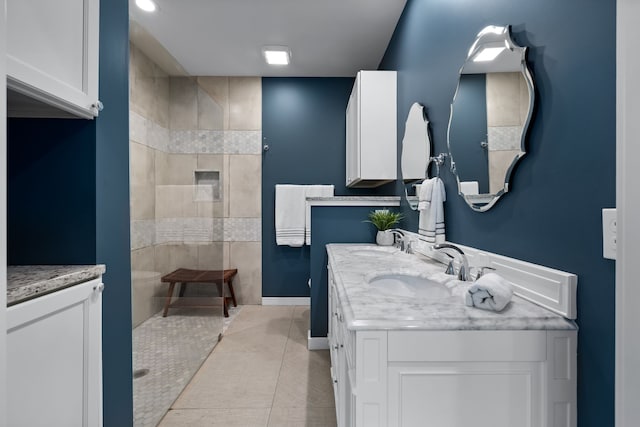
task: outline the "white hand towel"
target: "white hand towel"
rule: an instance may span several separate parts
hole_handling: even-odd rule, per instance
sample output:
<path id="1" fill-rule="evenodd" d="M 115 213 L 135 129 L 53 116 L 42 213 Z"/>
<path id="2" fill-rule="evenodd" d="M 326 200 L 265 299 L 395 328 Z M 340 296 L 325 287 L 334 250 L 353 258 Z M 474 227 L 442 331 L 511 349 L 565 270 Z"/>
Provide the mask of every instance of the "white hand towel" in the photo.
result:
<path id="1" fill-rule="evenodd" d="M 330 197 L 334 195 L 334 185 L 307 185 L 306 188 L 306 197 Z M 305 245 L 311 245 L 311 208 L 309 204 L 305 202 Z"/>
<path id="2" fill-rule="evenodd" d="M 504 309 L 511 299 L 513 295 L 513 285 L 507 280 L 495 273 L 488 273 L 479 278 L 465 293 L 465 303 L 467 306 L 480 308 L 485 310 L 500 311 Z"/>
<path id="3" fill-rule="evenodd" d="M 437 177 L 423 181 L 420 191 L 418 208 L 419 212 L 419 234 L 425 236 L 425 240 L 432 243 L 443 243 L 446 239 L 445 235 L 444 212 L 444 201 L 446 201 L 446 195 L 444 185 L 441 179 Z"/>
<path id="4" fill-rule="evenodd" d="M 305 222 L 306 188 L 302 185 L 285 185 L 277 184 L 275 190 L 275 215 L 276 241 L 277 245 L 288 245 L 292 247 L 299 247 L 303 246 L 305 238 Z"/>

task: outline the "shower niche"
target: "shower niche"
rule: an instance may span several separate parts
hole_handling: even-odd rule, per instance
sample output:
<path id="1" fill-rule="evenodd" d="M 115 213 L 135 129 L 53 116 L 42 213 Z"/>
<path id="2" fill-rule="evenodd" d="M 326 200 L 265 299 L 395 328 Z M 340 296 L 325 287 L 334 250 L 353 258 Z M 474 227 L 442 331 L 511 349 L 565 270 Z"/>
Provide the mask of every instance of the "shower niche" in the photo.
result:
<path id="1" fill-rule="evenodd" d="M 220 171 L 210 170 L 197 170 L 194 172 L 195 176 L 195 195 L 194 200 L 197 202 L 217 202 L 221 201 Z"/>

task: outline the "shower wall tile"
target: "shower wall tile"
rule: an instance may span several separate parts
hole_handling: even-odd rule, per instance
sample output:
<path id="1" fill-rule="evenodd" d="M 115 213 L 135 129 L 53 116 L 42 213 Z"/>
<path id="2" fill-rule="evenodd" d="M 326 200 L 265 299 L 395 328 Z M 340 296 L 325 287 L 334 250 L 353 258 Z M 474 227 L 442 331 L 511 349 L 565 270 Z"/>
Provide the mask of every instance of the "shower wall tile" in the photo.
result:
<path id="1" fill-rule="evenodd" d="M 195 199 L 195 189 L 193 185 L 156 185 L 156 219 L 171 218 L 181 218 L 196 217 L 197 209 Z"/>
<path id="2" fill-rule="evenodd" d="M 161 244 L 156 246 L 155 251 L 155 271 L 158 271 L 162 275 L 167 274 L 179 268 L 187 268 L 196 269 L 198 265 L 198 245 L 178 244 Z"/>
<path id="3" fill-rule="evenodd" d="M 220 192 L 221 200 L 213 202 L 199 202 L 197 207 L 198 211 L 197 216 L 200 217 L 218 218 L 228 216 L 228 160 L 228 156 L 213 154 L 198 154 L 197 159 L 197 169 L 205 171 L 216 171 L 220 172 Z"/>
<path id="4" fill-rule="evenodd" d="M 169 128 L 173 130 L 196 130 L 198 125 L 197 121 L 198 117 L 197 86 L 193 78 L 185 77 L 172 77 L 170 80 L 170 106 L 169 111 L 170 123 Z"/>
<path id="5" fill-rule="evenodd" d="M 257 242 L 261 241 L 261 218 L 232 218 L 224 218 L 224 241 L 235 242 L 239 241 L 246 242 Z"/>
<path id="6" fill-rule="evenodd" d="M 154 220 L 133 220 L 130 222 L 131 236 L 131 249 L 134 250 L 149 246 L 155 244 L 155 231 L 156 225 Z"/>
<path id="7" fill-rule="evenodd" d="M 154 271 L 155 265 L 155 251 L 154 246 L 148 246 L 136 250 L 132 250 L 131 255 L 131 269 L 137 271 Z"/>
<path id="8" fill-rule="evenodd" d="M 229 77 L 229 130 L 260 130 L 262 127 L 262 107 L 261 77 Z"/>
<path id="9" fill-rule="evenodd" d="M 156 157 L 156 166 L 155 173 L 157 185 L 189 185 L 193 186 L 195 183 L 195 177 L 194 173 L 197 168 L 197 155 L 193 154 L 172 154 L 160 155 Z"/>
<path id="10" fill-rule="evenodd" d="M 130 198 L 131 218 L 135 220 L 154 219 L 155 215 L 155 199 L 154 150 L 146 146 L 134 142 L 130 142 Z"/>
<path id="11" fill-rule="evenodd" d="M 130 99 L 131 109 L 143 116 L 148 118 L 164 126 L 168 126 L 169 108 L 169 76 L 139 50 L 135 46 L 131 46 L 130 67 L 131 72 L 130 79 Z"/>
<path id="12" fill-rule="evenodd" d="M 155 240 L 156 244 L 175 244 L 179 243 L 204 244 L 223 240 L 223 233 L 222 229 L 224 223 L 222 218 L 202 218 L 192 217 L 190 218 L 165 218 L 156 220 L 156 235 Z"/>
<path id="13" fill-rule="evenodd" d="M 262 131 L 229 131 L 225 133 L 225 145 L 224 150 L 225 154 L 262 154 Z"/>
<path id="14" fill-rule="evenodd" d="M 151 116 L 152 120 L 164 128 L 169 128 L 170 122 L 170 77 L 155 64 L 154 65 L 154 72 L 155 76 L 154 81 L 154 99 L 153 108 Z"/>
<path id="15" fill-rule="evenodd" d="M 520 72 L 511 72 L 509 73 L 487 73 L 486 78 L 487 118 L 488 126 L 517 126 L 521 124 L 520 117 L 520 96 L 521 92 L 520 87 L 520 80 L 524 80 Z"/>
<path id="16" fill-rule="evenodd" d="M 168 128 L 160 125 L 150 120 L 147 120 L 147 145 L 155 149 L 167 152 L 169 148 L 170 142 L 170 133 Z"/>
<path id="17" fill-rule="evenodd" d="M 488 132 L 488 145 L 489 151 L 520 150 L 521 142 L 522 127 L 518 126 L 490 126 L 487 128 Z"/>
<path id="18" fill-rule="evenodd" d="M 198 86 L 197 89 L 197 100 L 198 104 L 197 119 L 197 128 L 200 130 L 224 130 L 225 110 L 224 106 L 217 103 L 215 99 L 210 96 L 205 90 Z"/>
<path id="19" fill-rule="evenodd" d="M 132 220 L 131 225 L 132 266 L 137 275 L 133 280 L 134 306 L 134 322 L 141 321 L 161 306 L 167 285 L 150 286 L 144 272 L 154 271 L 165 274 L 177 268 L 240 268 L 236 281 L 241 303 L 261 304 L 261 211 L 260 200 L 262 143 L 261 120 L 261 79 L 257 77 L 169 77 L 136 48 L 132 45 L 130 65 L 130 111 Z M 195 201 L 194 170 L 220 171 L 221 202 Z"/>
<path id="20" fill-rule="evenodd" d="M 228 264 L 228 249 L 225 255 L 225 246 L 228 246 L 228 243 L 222 242 L 214 242 L 198 246 L 198 269 L 219 270 L 225 269 Z"/>
<path id="21" fill-rule="evenodd" d="M 131 275 L 132 291 L 132 326 L 134 328 L 161 310 L 164 304 L 167 288 L 167 284 L 161 283 L 161 275 L 152 269 L 143 271 L 133 270 Z"/>
<path id="22" fill-rule="evenodd" d="M 230 187 L 229 191 L 230 217 L 257 217 L 261 216 L 261 169 L 262 159 L 260 155 L 230 155 L 229 174 Z"/>
<path id="23" fill-rule="evenodd" d="M 494 194 L 504 188 L 505 177 L 506 173 L 513 161 L 521 151 L 517 150 L 509 151 L 502 150 L 504 151 L 490 151 L 488 155 L 489 169 L 489 191 Z"/>
<path id="24" fill-rule="evenodd" d="M 261 242 L 230 242 L 230 268 L 237 268 L 238 272 L 237 276 L 234 280 L 234 290 L 239 304 L 261 304 L 262 289 L 262 271 Z"/>
<path id="25" fill-rule="evenodd" d="M 213 154 L 223 154 L 224 148 L 224 131 L 208 130 L 172 130 L 170 136 L 170 143 L 167 149 L 168 152 L 179 153 L 189 153 L 196 154 L 200 153 Z"/>
<path id="26" fill-rule="evenodd" d="M 130 140 L 144 145 L 148 145 L 147 138 L 147 120 L 143 116 L 133 111 L 129 111 L 129 118 Z"/>
<path id="27" fill-rule="evenodd" d="M 229 129 L 229 77 L 222 77 L 206 76 L 204 77 L 197 77 L 197 83 L 202 89 L 217 105 L 221 107 L 223 113 L 222 122 L 222 127 L 217 129 L 225 130 Z"/>

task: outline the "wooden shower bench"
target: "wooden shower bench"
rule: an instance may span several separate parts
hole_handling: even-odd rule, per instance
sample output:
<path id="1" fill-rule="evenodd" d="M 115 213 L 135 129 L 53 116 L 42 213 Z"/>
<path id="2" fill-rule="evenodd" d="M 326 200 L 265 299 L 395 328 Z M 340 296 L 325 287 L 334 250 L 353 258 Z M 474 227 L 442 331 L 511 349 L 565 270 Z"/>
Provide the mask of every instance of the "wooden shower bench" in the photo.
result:
<path id="1" fill-rule="evenodd" d="M 232 284 L 232 280 L 237 273 L 237 269 L 215 270 L 196 270 L 180 268 L 162 277 L 160 281 L 170 283 L 162 317 L 166 317 L 170 307 L 190 307 L 199 308 L 216 306 L 213 303 L 205 304 L 201 302 L 191 303 L 183 303 L 179 301 L 171 303 L 175 286 L 178 282 L 181 285 L 179 293 L 179 297 L 183 297 L 185 291 L 186 285 L 190 283 L 207 284 L 215 284 L 220 295 L 223 299 L 224 316 L 229 317 L 227 304 L 230 299 L 236 308 L 237 304 Z M 226 284 L 229 291 L 230 297 L 225 297 L 224 292 L 224 284 Z M 192 300 L 203 300 L 195 298 Z"/>

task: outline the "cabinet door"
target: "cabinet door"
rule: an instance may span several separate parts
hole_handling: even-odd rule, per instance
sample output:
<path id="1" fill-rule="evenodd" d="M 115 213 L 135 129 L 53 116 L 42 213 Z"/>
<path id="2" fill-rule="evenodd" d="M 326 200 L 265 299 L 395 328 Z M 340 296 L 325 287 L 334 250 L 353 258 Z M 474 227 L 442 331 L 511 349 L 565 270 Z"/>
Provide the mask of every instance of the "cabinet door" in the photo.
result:
<path id="1" fill-rule="evenodd" d="M 389 367 L 389 422 L 388 427 L 513 427 L 517 426 L 540 427 L 544 426 L 542 417 L 543 411 L 542 389 L 544 382 L 544 371 L 542 362 L 472 362 L 444 363 L 427 363 L 395 364 Z"/>
<path id="2" fill-rule="evenodd" d="M 7 387 L 10 392 L 7 399 L 7 425 L 18 427 L 61 426 L 69 427 L 80 426 L 98 427 L 102 425 L 101 308 L 101 281 L 97 279 L 7 308 Z"/>
<path id="3" fill-rule="evenodd" d="M 7 84 L 10 89 L 57 108 L 81 117 L 89 118 L 98 115 L 98 93 L 99 0 L 7 0 Z M 18 111 L 15 115 L 29 115 L 29 111 Z"/>
<path id="4" fill-rule="evenodd" d="M 360 169 L 360 136 L 359 93 L 359 78 L 357 77 L 347 106 L 346 115 L 346 185 L 348 186 L 355 181 L 361 176 Z"/>

